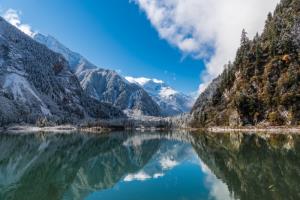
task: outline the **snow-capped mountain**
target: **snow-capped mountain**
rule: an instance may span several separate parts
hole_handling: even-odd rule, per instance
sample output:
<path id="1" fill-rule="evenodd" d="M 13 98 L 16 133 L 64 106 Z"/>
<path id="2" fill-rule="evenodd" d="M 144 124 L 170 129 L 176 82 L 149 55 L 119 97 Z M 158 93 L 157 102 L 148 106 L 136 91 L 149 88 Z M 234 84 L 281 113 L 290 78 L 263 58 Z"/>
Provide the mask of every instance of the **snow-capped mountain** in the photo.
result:
<path id="1" fill-rule="evenodd" d="M 58 41 L 53 37 L 49 36 L 45 36 L 41 34 L 36 34 L 34 37 L 35 40 L 45 45 L 50 49 L 54 51 L 63 55 L 66 60 L 70 63 L 70 69 L 75 73 L 79 80 L 82 87 L 87 94 L 95 99 L 105 102 L 110 103 L 124 111 L 141 115 L 160 116 L 161 114 L 160 108 L 157 104 L 147 93 L 143 88 L 135 84 L 129 82 L 113 70 L 99 68 L 89 62 L 89 61 L 79 54 L 72 51 L 66 47 Z"/>
<path id="2" fill-rule="evenodd" d="M 125 77 L 128 82 L 139 85 L 144 88 L 153 99 L 159 105 L 162 112 L 165 116 L 172 116 L 177 115 L 183 113 L 189 112 L 194 102 L 194 100 L 191 96 L 187 95 L 184 94 L 175 90 L 171 87 L 167 85 L 164 81 L 156 79 L 152 79 L 141 77 L 142 78 Z"/>
<path id="3" fill-rule="evenodd" d="M 58 122 L 69 122 L 87 117 L 106 118 L 113 116 L 122 116 L 120 110 L 99 102 L 87 96 L 82 89 L 77 78 L 69 69 L 69 64 L 61 55 L 54 52 L 34 40 L 10 24 L 0 17 L 0 125 L 16 122 L 22 122 L 35 123 L 38 118 L 46 116 Z"/>
<path id="4" fill-rule="evenodd" d="M 77 74 L 84 90 L 92 97 L 101 101 L 111 103 L 122 110 L 127 111 L 132 111 L 139 115 L 160 116 L 161 112 L 159 106 L 155 102 L 147 93 L 144 89 L 139 86 L 130 83 L 123 78 L 114 71 L 110 70 L 98 69 L 94 69 L 92 70 L 85 70 Z"/>

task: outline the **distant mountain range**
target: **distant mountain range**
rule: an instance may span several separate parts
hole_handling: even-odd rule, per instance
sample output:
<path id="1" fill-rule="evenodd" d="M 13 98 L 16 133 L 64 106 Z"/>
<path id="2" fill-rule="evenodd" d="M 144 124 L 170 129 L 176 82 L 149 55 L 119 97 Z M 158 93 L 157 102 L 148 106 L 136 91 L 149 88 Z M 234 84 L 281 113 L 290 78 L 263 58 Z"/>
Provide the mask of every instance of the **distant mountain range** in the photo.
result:
<path id="1" fill-rule="evenodd" d="M 65 58 L 70 64 L 70 68 L 75 74 L 78 78 L 83 89 L 89 96 L 100 101 L 110 103 L 116 107 L 122 110 L 131 110 L 142 115 L 161 116 L 161 112 L 159 107 L 155 101 L 140 87 L 136 85 L 130 83 L 113 70 L 99 68 L 89 62 L 89 61 L 79 54 L 72 51 L 63 45 L 58 41 L 54 38 L 50 36 L 45 36 L 41 34 L 36 34 L 34 37 L 35 40 L 45 45 L 50 49 L 58 53 L 62 54 Z"/>
<path id="2" fill-rule="evenodd" d="M 143 79 L 135 79 L 128 77 L 125 79 L 116 72 L 112 70 L 99 68 L 94 65 L 81 55 L 72 51 L 66 47 L 57 40 L 51 36 L 45 36 L 39 33 L 34 36 L 35 40 L 45 45 L 52 50 L 63 55 L 70 64 L 71 70 L 75 73 L 79 80 L 84 91 L 90 96 L 100 101 L 110 103 L 124 111 L 136 115 L 163 116 L 171 116 L 187 112 L 189 112 L 192 106 L 192 98 L 182 93 L 176 91 L 161 81 L 159 82 L 149 79 L 143 84 L 137 80 Z"/>
<path id="3" fill-rule="evenodd" d="M 140 86 L 153 98 L 155 102 L 157 102 L 164 116 L 172 116 L 180 114 L 189 112 L 190 111 L 192 106 L 193 106 L 194 101 L 193 97 L 184 94 L 175 90 L 169 86 L 163 81 L 162 80 L 152 79 L 141 77 L 142 78 L 125 77 L 127 81 L 131 82 L 129 83 L 134 83 Z"/>
<path id="4" fill-rule="evenodd" d="M 122 118 L 126 117 L 125 113 L 129 115 L 141 116 L 145 115 L 152 116 L 168 116 L 187 112 L 189 108 L 185 103 L 188 97 L 175 91 L 163 83 L 159 85 L 160 89 L 155 92 L 154 88 L 151 89 L 150 81 L 144 85 L 137 84 L 127 80 L 116 72 L 112 70 L 99 68 L 79 54 L 72 51 L 66 47 L 53 37 L 49 36 L 45 36 L 39 33 L 32 36 L 27 35 L 0 17 L 0 126 L 12 123 L 36 123 L 37 121 L 46 117 L 50 121 L 58 124 L 69 123 L 76 123 L 82 120 L 110 118 Z"/>

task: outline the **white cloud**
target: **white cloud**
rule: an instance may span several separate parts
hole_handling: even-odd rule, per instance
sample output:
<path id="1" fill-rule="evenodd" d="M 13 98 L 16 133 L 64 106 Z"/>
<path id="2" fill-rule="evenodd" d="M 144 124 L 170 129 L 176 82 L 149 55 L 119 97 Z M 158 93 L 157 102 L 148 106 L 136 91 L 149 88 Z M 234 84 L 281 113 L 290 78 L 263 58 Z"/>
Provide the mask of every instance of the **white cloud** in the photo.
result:
<path id="1" fill-rule="evenodd" d="M 162 173 L 156 173 L 152 176 L 143 171 L 139 171 L 138 173 L 134 174 L 128 174 L 128 175 L 124 177 L 123 181 L 126 182 L 139 181 L 143 182 L 141 181 L 146 181 L 152 179 L 157 179 L 162 177 L 165 175 Z"/>
<path id="2" fill-rule="evenodd" d="M 245 28 L 251 37 L 262 30 L 268 12 L 274 9 L 279 0 L 202 0 L 131 0 L 138 4 L 140 8 L 145 12 L 152 25 L 156 28 L 161 38 L 166 40 L 171 44 L 180 49 L 184 55 L 191 55 L 197 58 L 206 60 L 206 69 L 201 76 L 201 84 L 199 88 L 202 91 L 212 79 L 222 72 L 224 66 L 229 60 L 233 60 L 240 41 L 240 35 L 243 28 Z"/>
<path id="3" fill-rule="evenodd" d="M 17 11 L 13 9 L 9 9 L 4 13 L 3 18 L 14 26 L 18 28 L 20 30 L 31 37 L 33 37 L 35 34 L 35 32 L 33 32 L 30 25 L 26 24 L 22 24 L 21 20 L 20 19 L 21 12 Z"/>
<path id="4" fill-rule="evenodd" d="M 150 82 L 150 81 L 154 81 L 152 82 L 159 84 L 163 84 L 164 82 L 164 81 L 157 79 L 154 78 L 152 79 L 144 77 L 140 77 L 136 78 L 128 76 L 125 77 L 125 78 L 128 82 L 137 84 L 142 86 Z"/>

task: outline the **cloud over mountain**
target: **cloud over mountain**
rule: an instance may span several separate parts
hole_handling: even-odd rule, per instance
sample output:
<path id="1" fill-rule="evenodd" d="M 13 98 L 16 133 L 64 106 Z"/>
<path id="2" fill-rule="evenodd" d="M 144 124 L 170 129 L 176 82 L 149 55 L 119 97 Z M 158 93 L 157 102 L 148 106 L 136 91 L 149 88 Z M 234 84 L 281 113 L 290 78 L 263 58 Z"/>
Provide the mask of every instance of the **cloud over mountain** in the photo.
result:
<path id="1" fill-rule="evenodd" d="M 3 14 L 3 18 L 11 24 L 16 27 L 23 32 L 28 35 L 32 37 L 35 35 L 35 34 L 34 30 L 33 32 L 31 26 L 27 24 L 24 24 L 22 23 L 20 18 L 21 12 L 17 11 L 13 9 L 9 9 Z"/>
<path id="2" fill-rule="evenodd" d="M 207 84 L 222 71 L 223 65 L 229 61 L 234 59 L 236 49 L 239 45 L 239 40 L 242 29 L 245 28 L 251 38 L 255 34 L 257 30 L 262 30 L 264 22 L 268 12 L 273 10 L 279 0 L 242 0 L 212 0 L 208 1 L 204 0 L 130 0 L 137 4 L 146 14 L 151 23 L 158 32 L 160 37 L 181 50 L 184 55 L 191 55 L 196 58 L 204 59 L 206 63 L 206 70 L 202 73 L 200 89 L 202 91 Z"/>

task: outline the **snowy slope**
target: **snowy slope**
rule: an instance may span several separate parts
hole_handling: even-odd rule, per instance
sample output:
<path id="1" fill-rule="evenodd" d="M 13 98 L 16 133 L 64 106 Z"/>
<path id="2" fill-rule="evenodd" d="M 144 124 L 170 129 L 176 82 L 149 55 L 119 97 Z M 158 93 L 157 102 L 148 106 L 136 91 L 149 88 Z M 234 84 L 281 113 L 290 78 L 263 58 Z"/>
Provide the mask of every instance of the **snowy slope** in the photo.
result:
<path id="1" fill-rule="evenodd" d="M 183 113 L 189 112 L 193 104 L 194 100 L 192 97 L 184 94 L 175 90 L 166 84 L 164 81 L 156 79 L 152 79 L 141 77 L 142 78 L 125 77 L 130 83 L 134 83 L 144 88 L 148 93 L 157 103 L 160 107 L 164 115 L 168 116 L 172 116 L 177 115 Z"/>
<path id="2" fill-rule="evenodd" d="M 160 116 L 161 114 L 160 108 L 157 104 L 147 93 L 143 88 L 135 84 L 131 84 L 124 78 L 114 71 L 106 69 L 99 68 L 89 62 L 89 61 L 79 54 L 72 51 L 66 47 L 54 38 L 50 36 L 45 36 L 41 34 L 36 34 L 34 37 L 35 40 L 45 45 L 50 49 L 54 51 L 63 55 L 66 60 L 70 63 L 71 70 L 75 73 L 78 78 L 83 89 L 87 94 L 97 100 L 104 102 L 109 103 L 127 112 L 133 113 L 137 113 L 141 115 Z"/>
<path id="3" fill-rule="evenodd" d="M 161 112 L 159 107 L 147 93 L 144 89 L 139 86 L 130 83 L 123 78 L 114 71 L 110 70 L 100 69 L 95 69 L 93 70 L 85 70 L 77 74 L 83 88 L 90 96 L 98 100 L 105 102 L 111 103 L 122 110 L 130 111 L 141 115 L 156 116 L 160 116 Z"/>
<path id="4" fill-rule="evenodd" d="M 53 51 L 59 53 L 63 55 L 64 57 L 69 63 L 72 71 L 75 73 L 88 69 L 93 69 L 97 68 L 97 67 L 89 62 L 89 61 L 79 54 L 72 51 L 59 42 L 58 40 L 53 37 L 49 35 L 46 36 L 39 33 L 38 33 L 34 35 L 34 40 L 38 41 L 39 43 L 43 44 Z"/>

